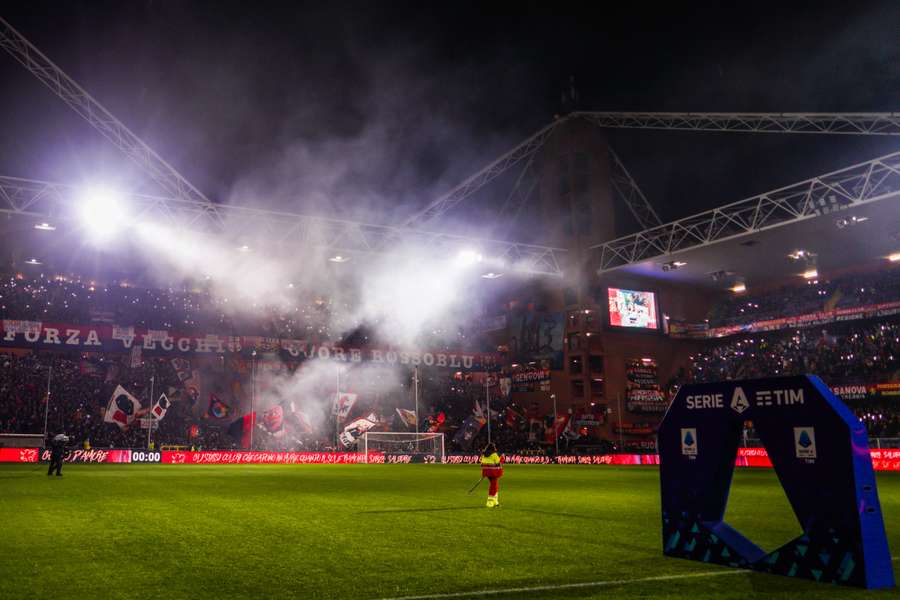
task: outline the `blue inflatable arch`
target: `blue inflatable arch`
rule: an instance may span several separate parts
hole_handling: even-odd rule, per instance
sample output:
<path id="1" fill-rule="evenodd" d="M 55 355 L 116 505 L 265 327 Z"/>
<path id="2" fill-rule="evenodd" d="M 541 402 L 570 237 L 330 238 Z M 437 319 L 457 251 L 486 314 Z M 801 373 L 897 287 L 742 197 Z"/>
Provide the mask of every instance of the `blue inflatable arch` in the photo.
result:
<path id="1" fill-rule="evenodd" d="M 819 581 L 870 588 L 894 587 L 894 578 L 865 427 L 818 377 L 801 376 L 688 385 L 679 390 L 664 418 L 659 431 L 663 550 L 666 555 Z M 723 521 L 743 424 L 751 420 L 804 533 L 769 554 Z"/>

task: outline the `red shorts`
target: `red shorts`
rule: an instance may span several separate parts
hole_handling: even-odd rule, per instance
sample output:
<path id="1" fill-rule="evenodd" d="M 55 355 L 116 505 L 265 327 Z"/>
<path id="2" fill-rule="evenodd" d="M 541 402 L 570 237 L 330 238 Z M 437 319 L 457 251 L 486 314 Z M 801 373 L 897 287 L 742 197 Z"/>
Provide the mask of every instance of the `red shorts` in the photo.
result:
<path id="1" fill-rule="evenodd" d="M 482 476 L 488 478 L 498 478 L 503 475 L 503 471 L 502 466 L 482 466 Z"/>

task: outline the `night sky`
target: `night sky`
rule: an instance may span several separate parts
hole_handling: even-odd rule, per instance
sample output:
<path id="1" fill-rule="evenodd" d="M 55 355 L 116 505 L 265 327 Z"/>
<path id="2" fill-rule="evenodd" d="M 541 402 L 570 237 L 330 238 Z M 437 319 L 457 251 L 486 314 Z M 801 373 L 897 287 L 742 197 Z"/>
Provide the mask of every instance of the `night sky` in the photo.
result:
<path id="1" fill-rule="evenodd" d="M 688 3 L 656 10 L 644 3 L 591 3 L 415 2 L 325 3 L 122 1 L 3 2 L 1 14 L 213 200 L 383 221 L 398 221 L 547 123 L 560 111 L 560 90 L 574 74 L 584 110 L 711 111 L 895 111 L 900 109 L 900 2 L 743 3 L 740 14 L 729 13 L 725 4 Z M 612 131 L 611 143 L 665 220 L 681 216 L 898 150 L 896 138 L 640 132 Z M 4 52 L 0 56 L 1 174 L 73 183 L 108 180 L 125 189 L 154 193 L 159 191 L 112 146 Z"/>

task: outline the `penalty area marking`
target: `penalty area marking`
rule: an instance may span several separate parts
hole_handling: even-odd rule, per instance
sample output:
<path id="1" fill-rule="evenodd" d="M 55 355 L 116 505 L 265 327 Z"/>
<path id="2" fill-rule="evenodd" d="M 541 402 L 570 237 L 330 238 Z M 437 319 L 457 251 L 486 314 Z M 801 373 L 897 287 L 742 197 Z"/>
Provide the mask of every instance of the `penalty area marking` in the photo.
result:
<path id="1" fill-rule="evenodd" d="M 378 600 L 439 600 L 444 599 L 528 593 L 577 589 L 596 587 L 606 587 L 649 582 L 664 581 L 734 575 L 744 575 L 757 573 L 751 570 L 739 569 L 741 570 L 725 570 L 658 576 L 639 578 L 551 585 L 459 592 L 391 597 L 386 597 Z M 892 562 L 900 561 L 900 557 L 893 557 Z"/>

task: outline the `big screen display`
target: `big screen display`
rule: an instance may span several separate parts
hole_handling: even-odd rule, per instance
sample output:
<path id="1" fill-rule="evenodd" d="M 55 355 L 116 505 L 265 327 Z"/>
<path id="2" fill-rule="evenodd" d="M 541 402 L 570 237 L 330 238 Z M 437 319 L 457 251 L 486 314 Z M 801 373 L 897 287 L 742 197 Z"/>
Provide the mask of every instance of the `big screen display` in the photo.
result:
<path id="1" fill-rule="evenodd" d="M 658 329 L 657 309 L 655 292 L 630 290 L 608 287 L 609 319 L 611 326 L 654 330 Z"/>

